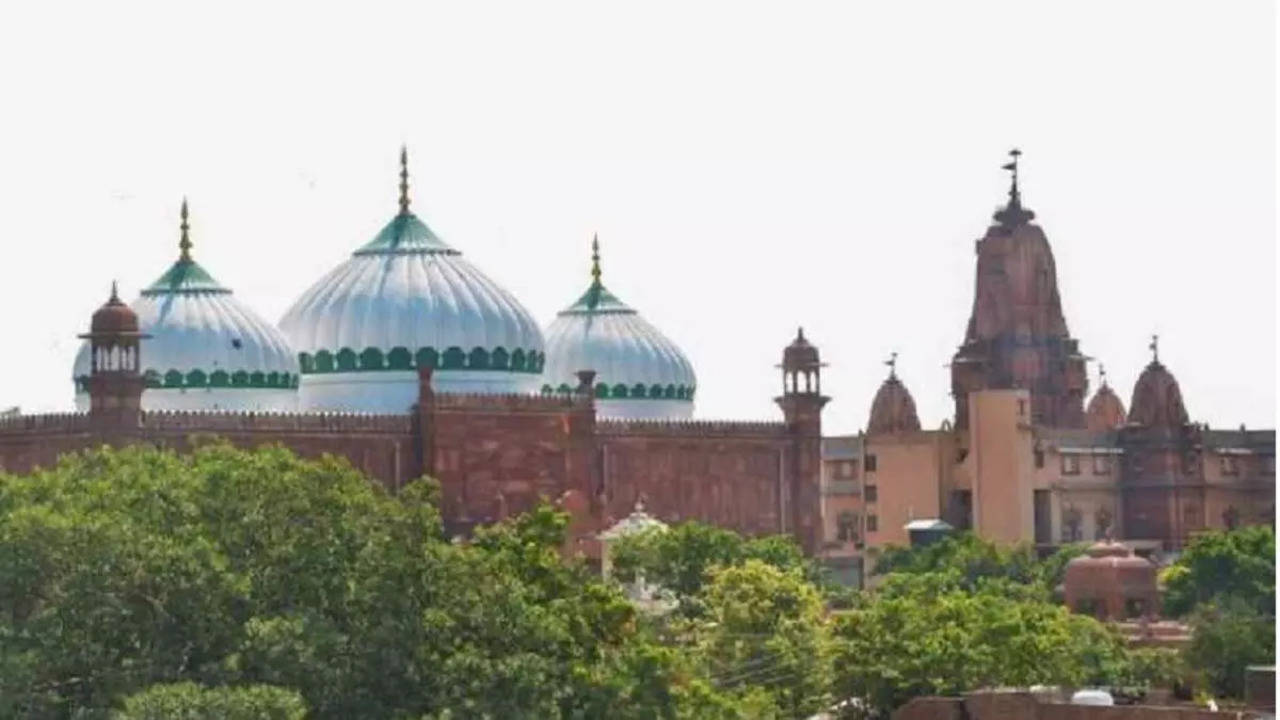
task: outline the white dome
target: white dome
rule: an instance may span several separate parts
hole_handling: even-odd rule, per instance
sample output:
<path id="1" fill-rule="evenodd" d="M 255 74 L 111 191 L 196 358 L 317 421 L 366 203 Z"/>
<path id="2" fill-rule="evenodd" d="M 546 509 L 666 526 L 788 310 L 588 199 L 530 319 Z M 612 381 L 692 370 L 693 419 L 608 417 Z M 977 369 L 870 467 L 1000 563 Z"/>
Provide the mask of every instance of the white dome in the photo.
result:
<path id="1" fill-rule="evenodd" d="M 182 252 L 178 261 L 129 306 L 138 314 L 141 331 L 152 336 L 141 341 L 140 360 L 147 383 L 141 399 L 144 410 L 221 410 L 294 411 L 297 405 L 298 361 L 283 334 L 234 297 L 231 290 L 221 286 L 203 268 L 190 258 L 186 229 L 184 203 Z M 83 343 L 74 364 L 77 409 L 87 410 L 89 401 L 84 382 L 89 373 L 89 345 Z"/>
<path id="2" fill-rule="evenodd" d="M 435 368 L 433 387 L 439 391 L 492 393 L 531 392 L 537 389 L 544 356 L 542 335 L 535 321 L 520 303 L 439 238 L 407 208 L 407 200 L 402 200 L 402 212 L 390 221 L 373 240 L 307 290 L 286 313 L 279 324 L 300 355 L 302 370 L 300 401 L 303 409 L 407 412 L 418 397 L 417 367 L 428 362 Z"/>
<path id="3" fill-rule="evenodd" d="M 594 243 L 593 283 L 579 300 L 559 314 L 547 329 L 547 359 L 542 388 L 543 393 L 566 392 L 578 385 L 576 373 L 581 370 L 594 370 L 597 415 L 631 419 L 679 419 L 692 417 L 696 379 L 692 366 L 678 347 L 655 327 L 605 289 L 600 280 L 598 244 Z"/>

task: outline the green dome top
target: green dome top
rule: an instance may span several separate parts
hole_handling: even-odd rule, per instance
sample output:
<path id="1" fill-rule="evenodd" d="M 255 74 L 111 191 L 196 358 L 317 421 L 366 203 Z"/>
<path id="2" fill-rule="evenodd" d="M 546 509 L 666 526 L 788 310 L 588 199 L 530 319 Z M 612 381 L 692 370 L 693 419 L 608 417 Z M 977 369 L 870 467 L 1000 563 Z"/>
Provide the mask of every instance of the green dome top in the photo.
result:
<path id="1" fill-rule="evenodd" d="M 189 237 L 188 206 L 184 197 L 181 210 L 181 238 L 179 243 L 180 257 L 164 274 L 142 292 L 142 296 L 153 296 L 165 294 L 204 293 L 232 293 L 229 289 L 222 286 L 205 270 L 192 259 L 190 252 L 192 245 Z"/>
<path id="2" fill-rule="evenodd" d="M 355 256 L 383 254 L 438 253 L 457 255 L 462 254 L 451 247 L 441 239 L 424 223 L 415 215 L 404 209 L 390 221 L 377 235 L 374 239 L 353 253 Z"/>
<path id="3" fill-rule="evenodd" d="M 608 313 L 617 314 L 633 314 L 637 312 L 625 304 L 604 287 L 601 280 L 601 274 L 598 237 L 593 237 L 592 250 L 592 283 L 584 294 L 573 304 L 558 314 L 563 315 L 602 314 Z"/>

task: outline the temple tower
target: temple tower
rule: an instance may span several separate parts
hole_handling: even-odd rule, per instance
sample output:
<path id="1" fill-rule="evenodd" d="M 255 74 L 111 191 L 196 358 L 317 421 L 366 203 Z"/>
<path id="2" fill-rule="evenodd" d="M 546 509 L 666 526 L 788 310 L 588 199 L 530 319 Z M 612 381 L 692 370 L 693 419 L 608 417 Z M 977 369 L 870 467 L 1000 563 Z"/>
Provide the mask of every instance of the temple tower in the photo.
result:
<path id="1" fill-rule="evenodd" d="M 783 378 L 783 394 L 775 399 L 782 410 L 791 442 L 785 465 L 787 469 L 788 511 L 783 514 L 789 526 L 783 529 L 797 537 L 807 553 L 815 554 L 822 544 L 821 499 L 821 410 L 830 399 L 820 393 L 820 372 L 824 364 L 820 361 L 818 349 L 807 341 L 801 327 L 795 340 L 785 348 L 781 367 Z"/>
<path id="2" fill-rule="evenodd" d="M 1061 306 L 1053 254 L 1043 230 L 1033 222 L 1034 213 L 1022 205 L 1018 184 L 1019 150 L 1011 150 L 1012 161 L 1003 167 L 1012 174 L 1008 203 L 993 215 L 995 221 L 976 245 L 977 263 L 974 305 L 963 342 L 952 360 L 952 390 L 956 407 L 955 425 L 961 429 L 968 426 L 968 395 L 980 389 L 1025 389 L 1031 392 L 1031 421 L 1038 425 L 1077 429 L 1085 427 L 1084 398 L 1088 387 L 1085 360 L 1069 333 Z"/>
<path id="3" fill-rule="evenodd" d="M 87 382 L 90 399 L 89 414 L 93 425 L 104 430 L 125 430 L 139 428 L 141 412 L 141 397 L 145 382 L 140 369 L 140 341 L 148 336 L 139 331 L 139 322 L 137 314 L 119 299 L 116 286 L 113 281 L 111 296 L 92 316 L 90 332 L 79 336 L 90 341 L 90 372 Z"/>

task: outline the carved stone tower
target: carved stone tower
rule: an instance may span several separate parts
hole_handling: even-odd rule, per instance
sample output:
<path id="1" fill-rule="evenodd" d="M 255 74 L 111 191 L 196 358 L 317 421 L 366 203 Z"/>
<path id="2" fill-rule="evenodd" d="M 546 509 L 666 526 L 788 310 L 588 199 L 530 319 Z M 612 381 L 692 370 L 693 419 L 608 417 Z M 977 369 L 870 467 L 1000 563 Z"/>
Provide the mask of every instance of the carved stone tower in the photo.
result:
<path id="1" fill-rule="evenodd" d="M 113 282 L 111 297 L 92 316 L 90 332 L 79 336 L 90 341 L 91 361 L 88 383 L 91 424 L 105 431 L 124 431 L 137 428 L 140 424 L 141 398 L 145 383 L 140 370 L 140 341 L 148 336 L 139 331 L 139 321 L 136 313 L 119 299 L 116 286 Z"/>
<path id="2" fill-rule="evenodd" d="M 790 525 L 784 529 L 798 538 L 807 553 L 813 554 L 821 547 L 822 537 L 820 471 L 821 467 L 821 411 L 829 399 L 820 392 L 820 371 L 823 366 L 817 348 L 808 342 L 800 328 L 795 340 L 785 348 L 782 365 L 783 394 L 775 399 L 782 410 L 791 442 L 785 465 L 787 469 L 786 496 L 783 501 L 788 504 L 783 516 Z"/>
<path id="3" fill-rule="evenodd" d="M 1048 427 L 1079 428 L 1085 427 L 1084 400 L 1088 385 L 1084 357 L 1069 334 L 1061 306 L 1053 254 L 1043 230 L 1033 222 L 1034 213 L 1022 205 L 1018 185 L 1018 150 L 1013 150 L 1013 160 L 1003 167 L 1013 173 L 1008 204 L 993 215 L 995 221 L 976 245 L 977 267 L 974 303 L 965 338 L 952 360 L 952 385 L 958 429 L 968 426 L 968 394 L 979 389 L 1025 389 L 1031 392 L 1032 422 Z"/>

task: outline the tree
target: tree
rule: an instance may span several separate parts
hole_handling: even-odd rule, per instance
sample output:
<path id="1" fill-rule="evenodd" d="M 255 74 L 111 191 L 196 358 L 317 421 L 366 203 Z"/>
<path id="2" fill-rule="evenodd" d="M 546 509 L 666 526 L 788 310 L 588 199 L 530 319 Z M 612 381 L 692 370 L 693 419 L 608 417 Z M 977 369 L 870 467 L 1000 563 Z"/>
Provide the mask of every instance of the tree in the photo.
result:
<path id="1" fill-rule="evenodd" d="M 797 570 L 783 570 L 755 558 L 738 565 L 714 569 L 705 592 L 706 621 L 699 630 L 698 647 L 716 683 L 728 693 L 745 697 L 764 690 L 781 718 L 804 717 L 830 706 L 830 644 L 821 595 Z"/>
<path id="2" fill-rule="evenodd" d="M 305 461 L 278 447 L 247 451 L 212 442 L 187 455 L 147 448 L 105 449 L 65 456 L 56 467 L 23 477 L 0 476 L 0 717 L 100 718 L 130 697 L 137 712 L 178 702 L 200 708 L 247 688 L 266 685 L 298 693 L 314 718 L 459 717 L 678 717 L 692 708 L 728 702 L 710 687 L 680 647 L 661 648 L 641 629 L 623 594 L 558 555 L 566 518 L 545 506 L 476 535 L 472 543 L 457 545 L 444 540 L 432 482 L 420 480 L 392 497 L 340 459 Z"/>
<path id="3" fill-rule="evenodd" d="M 729 530 L 690 520 L 663 531 L 652 530 L 622 538 L 611 544 L 614 573 L 622 582 L 630 582 L 642 571 L 647 582 L 656 584 L 673 593 L 680 601 L 683 614 L 692 617 L 701 615 L 700 594 L 713 568 L 738 565 L 750 559 L 756 559 L 782 570 L 797 570 L 809 581 L 817 581 L 821 578 L 817 565 L 806 557 L 792 537 L 779 535 L 747 538 Z"/>
<path id="4" fill-rule="evenodd" d="M 112 715 L 112 720 L 304 720 L 307 713 L 306 705 L 295 691 L 263 685 L 229 688 L 204 688 L 194 683 L 186 682 L 166 685 L 156 685 L 125 699 L 122 710 Z"/>
<path id="5" fill-rule="evenodd" d="M 1128 673 L 1127 659 L 1121 638 L 1093 619 L 1069 613 L 1064 607 L 1045 600 L 1040 590 L 1017 593 L 1006 577 L 976 581 L 969 589 L 970 578 L 953 568 L 948 572 L 894 575 L 858 607 L 839 616 L 835 625 L 837 697 L 864 699 L 868 708 L 886 714 L 915 696 L 956 694 L 984 687 L 1043 684 L 1115 683 Z"/>
<path id="6" fill-rule="evenodd" d="M 1274 614 L 1275 600 L 1275 540 L 1273 528 L 1267 525 L 1253 525 L 1230 531 L 1209 531 L 1195 536 L 1175 563 L 1163 573 L 1162 578 L 1165 588 L 1164 611 L 1172 616 L 1182 616 L 1193 612 L 1198 605 L 1226 598 L 1233 598 L 1248 605 L 1256 615 L 1270 616 Z"/>
<path id="7" fill-rule="evenodd" d="M 1186 652 L 1188 662 L 1201 676 L 1202 680 L 1214 695 L 1238 698 L 1243 696 L 1246 667 L 1252 664 L 1274 664 L 1275 634 L 1274 619 L 1260 615 L 1251 604 L 1239 598 L 1226 597 L 1198 607 L 1191 617 L 1193 629 L 1192 641 Z"/>

